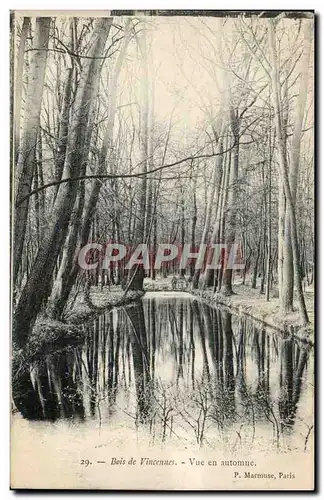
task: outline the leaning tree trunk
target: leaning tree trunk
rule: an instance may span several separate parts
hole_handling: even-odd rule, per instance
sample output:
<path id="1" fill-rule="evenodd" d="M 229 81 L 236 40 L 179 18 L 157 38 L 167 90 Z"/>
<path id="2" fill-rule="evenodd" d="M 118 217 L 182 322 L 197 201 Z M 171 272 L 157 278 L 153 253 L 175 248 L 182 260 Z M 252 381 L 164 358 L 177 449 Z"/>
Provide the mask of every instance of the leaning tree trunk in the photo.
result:
<path id="1" fill-rule="evenodd" d="M 73 263 L 75 251 L 77 244 L 82 223 L 82 218 L 85 200 L 85 193 L 84 182 L 80 182 L 79 188 L 75 202 L 74 207 L 69 225 L 68 233 L 64 243 L 62 254 L 60 258 L 59 268 L 54 281 L 50 297 L 47 306 L 47 314 L 56 319 L 60 319 L 65 303 L 65 296 L 67 285 L 67 279 Z M 90 149 L 93 128 L 97 107 L 95 99 L 93 99 L 91 104 L 87 126 L 88 130 L 85 140 L 85 151 L 89 151 Z M 86 162 L 84 161 L 80 167 L 79 176 L 86 175 Z M 86 219 L 90 230 L 92 218 Z M 96 79 L 98 82 L 99 72 L 99 68 L 98 66 Z M 93 87 L 97 90 L 98 83 Z M 94 89 L 94 94 L 97 92 Z"/>
<path id="2" fill-rule="evenodd" d="M 70 111 L 72 95 L 73 67 L 67 69 L 67 71 L 64 89 L 64 93 L 59 128 L 58 145 L 58 149 L 55 167 L 55 180 L 59 181 L 62 177 L 63 173 L 68 141 L 68 135 L 70 115 Z M 59 189 L 59 184 L 55 189 L 54 203 Z"/>
<path id="3" fill-rule="evenodd" d="M 78 189 L 78 182 L 74 181 L 61 184 L 53 210 L 53 214 L 39 249 L 28 280 L 22 291 L 13 319 L 13 339 L 19 347 L 23 347 L 28 338 L 30 330 L 42 306 L 47 299 L 50 292 L 52 276 L 57 259 L 67 235 L 70 220 Z M 84 147 L 86 141 L 89 110 L 96 82 L 97 68 L 100 63 L 98 57 L 102 55 L 112 23 L 112 18 L 102 18 L 97 20 L 90 42 L 90 48 L 80 76 L 80 82 L 74 103 L 66 162 L 66 173 L 72 179 L 78 177 L 81 166 L 88 156 L 88 152 Z"/>
<path id="4" fill-rule="evenodd" d="M 66 258 L 61 264 L 59 274 L 53 288 L 49 303 L 48 309 L 51 315 L 56 318 L 60 318 L 75 282 L 80 269 L 78 262 L 78 255 L 80 250 L 88 241 L 91 225 L 99 197 L 100 191 L 102 184 L 101 179 L 96 179 L 93 183 L 89 198 L 87 203 L 83 210 L 79 241 L 75 240 L 73 227 L 71 227 L 70 236 L 66 243 L 68 250 L 69 258 Z M 108 151 L 111 150 L 113 139 L 113 133 L 116 111 L 117 89 L 118 79 L 129 41 L 131 32 L 130 27 L 130 21 L 125 26 L 125 33 L 121 48 L 114 68 L 111 80 L 111 93 L 109 115 L 105 133 L 99 155 L 98 175 L 104 174 L 106 169 L 106 162 Z"/>
<path id="5" fill-rule="evenodd" d="M 39 17 L 36 21 L 36 29 L 35 44 L 30 67 L 30 76 L 27 93 L 26 102 L 27 100 L 20 155 L 17 164 L 17 170 L 21 170 L 18 183 L 14 215 L 14 241 L 13 264 L 13 286 L 15 287 L 21 261 L 26 230 L 29 205 L 29 198 L 25 198 L 28 195 L 31 189 L 34 170 L 34 152 L 37 142 L 37 136 L 39 128 L 46 64 L 47 59 L 50 24 L 51 18 Z M 24 198 L 22 203 L 18 203 Z"/>

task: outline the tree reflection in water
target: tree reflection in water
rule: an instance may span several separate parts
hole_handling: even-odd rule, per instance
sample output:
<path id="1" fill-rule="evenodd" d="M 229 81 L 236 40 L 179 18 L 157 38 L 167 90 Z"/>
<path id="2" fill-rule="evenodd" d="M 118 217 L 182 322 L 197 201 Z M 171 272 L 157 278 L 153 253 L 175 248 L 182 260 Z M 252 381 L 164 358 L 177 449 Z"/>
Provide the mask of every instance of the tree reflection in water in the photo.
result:
<path id="1" fill-rule="evenodd" d="M 49 355 L 32 365 L 13 385 L 15 404 L 25 418 L 55 421 L 66 417 L 74 420 L 95 419 L 101 425 L 108 425 L 111 419 L 126 419 L 133 425 L 146 428 L 154 441 L 172 438 L 194 440 L 199 446 L 216 444 L 218 435 L 223 441 L 232 438 L 231 447 L 253 445 L 257 431 L 267 425 L 273 432 L 272 438 L 279 447 L 282 434 L 292 434 L 298 412 L 298 406 L 302 393 L 310 390 L 311 384 L 303 383 L 308 374 L 309 349 L 292 340 L 282 340 L 263 329 L 258 329 L 248 319 L 235 317 L 227 310 L 212 308 L 202 302 L 189 298 L 147 298 L 138 304 L 103 315 L 88 323 L 85 344 Z"/>

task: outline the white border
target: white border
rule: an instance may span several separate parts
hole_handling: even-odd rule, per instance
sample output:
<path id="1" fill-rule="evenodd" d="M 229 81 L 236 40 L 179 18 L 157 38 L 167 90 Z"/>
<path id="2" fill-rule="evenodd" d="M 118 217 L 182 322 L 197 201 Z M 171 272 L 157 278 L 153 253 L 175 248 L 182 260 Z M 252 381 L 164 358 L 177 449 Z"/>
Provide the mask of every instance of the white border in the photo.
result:
<path id="1" fill-rule="evenodd" d="M 1 498 L 7 498 L 13 495 L 9 490 L 9 415 L 8 406 L 9 398 L 5 398 L 9 391 L 9 365 L 8 361 L 9 345 L 9 193 L 9 52 L 9 10 L 46 9 L 50 10 L 59 9 L 69 10 L 92 9 L 104 10 L 113 9 L 123 10 L 132 9 L 223 9 L 242 10 L 246 9 L 261 10 L 296 10 L 314 9 L 318 16 L 324 11 L 319 0 L 308 5 L 306 1 L 285 1 L 273 0 L 269 2 L 260 2 L 253 0 L 242 2 L 231 0 L 220 2 L 201 0 L 199 2 L 170 0 L 129 2 L 124 0 L 85 2 L 81 0 L 59 0 L 47 3 L 38 0 L 18 0 L 14 3 L 3 0 L 0 6 L 1 94 L 1 116 L 0 125 L 1 150 L 0 215 L 1 244 L 0 249 L 0 315 L 1 323 L 0 336 L 1 344 L 0 351 L 2 357 L 0 379 L 2 383 L 2 408 L 0 414 L 1 446 L 0 477 L 0 486 Z M 317 209 L 317 234 L 320 239 L 317 249 L 318 269 L 317 279 L 319 284 L 318 290 L 320 293 L 320 283 L 324 283 L 323 266 L 318 265 L 321 256 L 324 218 L 324 204 L 320 202 L 324 191 L 324 175 L 320 174 L 323 167 L 319 149 L 317 159 L 318 204 Z M 317 59 L 318 69 L 317 92 L 320 92 L 319 82 L 323 87 L 323 51 L 321 44 L 322 21 L 320 18 L 317 22 Z M 323 102 L 318 98 L 317 120 L 318 146 L 324 143 L 323 131 L 319 127 L 323 109 Z M 323 397 L 320 380 L 320 361 L 317 364 L 317 398 L 322 404 L 318 414 L 323 415 L 322 408 Z M 319 360 L 324 360 L 324 341 L 319 339 L 323 332 L 318 323 L 317 344 L 321 346 L 317 353 Z M 318 311 L 324 310 L 324 294 L 319 293 L 318 302 Z M 319 458 L 318 483 L 324 469 L 323 462 Z M 317 437 L 322 436 L 321 442 L 317 445 L 321 450 L 324 433 L 317 430 Z M 180 495 L 168 494 L 169 498 L 175 498 Z M 45 498 L 45 494 L 37 494 L 37 498 Z M 285 498 L 284 494 L 276 494 L 277 498 Z M 60 498 L 68 498 L 69 495 L 62 493 Z M 110 498 L 117 497 L 121 495 L 109 494 Z M 81 496 L 94 497 L 95 493 Z M 226 495 L 227 499 L 238 495 Z M 317 427 L 321 424 L 317 418 Z M 255 493 L 253 497 L 262 496 Z M 197 497 L 203 495 L 196 493 Z"/>

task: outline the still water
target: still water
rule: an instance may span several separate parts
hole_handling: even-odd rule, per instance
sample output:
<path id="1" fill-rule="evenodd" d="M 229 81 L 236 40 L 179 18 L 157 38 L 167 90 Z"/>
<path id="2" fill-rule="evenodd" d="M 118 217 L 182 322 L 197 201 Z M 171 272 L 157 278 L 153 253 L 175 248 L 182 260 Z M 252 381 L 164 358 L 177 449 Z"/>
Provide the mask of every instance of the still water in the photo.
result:
<path id="1" fill-rule="evenodd" d="M 148 293 L 140 304 L 104 314 L 83 326 L 86 330 L 86 339 L 82 345 L 70 347 L 33 363 L 14 385 L 15 404 L 22 416 L 38 425 L 67 425 L 79 428 L 89 426 L 101 429 L 127 430 L 127 436 L 145 436 L 152 445 L 178 443 L 184 445 L 236 451 L 249 449 L 287 451 L 308 451 L 313 432 L 313 353 L 310 348 L 293 340 L 283 340 L 272 332 L 256 327 L 250 320 L 230 314 L 227 310 L 213 308 L 183 293 Z"/>

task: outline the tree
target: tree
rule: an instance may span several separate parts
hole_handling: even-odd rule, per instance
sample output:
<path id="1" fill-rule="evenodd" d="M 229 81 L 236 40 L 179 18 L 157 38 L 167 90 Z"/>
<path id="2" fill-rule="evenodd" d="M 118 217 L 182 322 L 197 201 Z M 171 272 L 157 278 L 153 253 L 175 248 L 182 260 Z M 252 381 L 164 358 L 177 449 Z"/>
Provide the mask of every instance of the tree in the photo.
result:
<path id="1" fill-rule="evenodd" d="M 61 184 L 53 209 L 53 213 L 34 262 L 29 278 L 21 293 L 13 318 L 13 340 L 20 346 L 24 345 L 29 335 L 30 329 L 49 294 L 51 289 L 51 281 L 56 261 L 66 237 L 72 212 L 78 189 L 78 182 Z M 66 176 L 77 177 L 80 169 L 87 159 L 88 153 L 85 149 L 86 139 L 88 131 L 87 127 L 91 103 L 100 65 L 99 57 L 103 52 L 112 23 L 112 18 L 101 18 L 96 21 L 90 43 L 89 54 L 83 65 L 79 85 L 74 102 L 65 167 Z M 18 199 L 22 194 L 18 192 Z"/>
<path id="2" fill-rule="evenodd" d="M 300 69 L 301 73 L 295 116 L 290 152 L 289 177 L 292 201 L 296 212 L 296 197 L 299 173 L 300 153 L 302 134 L 302 129 L 305 111 L 308 83 L 308 72 L 310 56 L 312 27 L 310 21 L 304 20 L 304 37 L 303 52 L 300 63 Z M 294 269 L 292 245 L 291 240 L 291 229 L 290 210 L 286 205 L 285 220 L 285 227 L 283 251 L 283 267 L 282 290 L 282 308 L 285 313 L 293 309 L 294 283 Z"/>
<path id="3" fill-rule="evenodd" d="M 299 262 L 299 255 L 296 218 L 295 206 L 293 197 L 294 183 L 292 186 L 289 181 L 289 175 L 285 152 L 284 141 L 281 118 L 280 86 L 276 49 L 274 24 L 272 20 L 268 21 L 268 33 L 270 57 L 272 70 L 271 74 L 272 92 L 272 96 L 275 113 L 275 120 L 279 158 L 279 163 L 280 169 L 279 174 L 282 179 L 287 206 L 290 221 L 291 233 L 291 241 L 293 260 L 294 277 L 295 279 L 301 319 L 305 325 L 309 322 L 303 293 Z"/>
<path id="4" fill-rule="evenodd" d="M 55 281 L 49 303 L 48 309 L 53 317 L 60 318 L 61 316 L 79 271 L 78 256 L 80 249 L 84 247 L 88 241 L 92 222 L 94 217 L 102 183 L 98 179 L 93 181 L 92 187 L 86 204 L 82 203 L 78 219 L 70 225 L 69 233 L 65 243 L 64 256 L 61 262 L 59 271 Z M 125 32 L 118 56 L 114 67 L 110 81 L 110 97 L 108 117 L 104 136 L 99 154 L 98 163 L 98 175 L 104 174 L 107 166 L 106 162 L 108 153 L 112 151 L 113 137 L 116 109 L 118 79 L 131 35 L 131 21 L 129 20 L 125 26 Z M 80 235 L 78 240 L 78 232 Z"/>
<path id="5" fill-rule="evenodd" d="M 32 182 L 35 166 L 34 158 L 35 158 L 34 152 L 37 144 L 37 139 L 39 128 L 44 83 L 51 18 L 47 17 L 41 17 L 36 19 L 36 32 L 34 49 L 30 67 L 30 76 L 26 98 L 27 104 L 23 129 L 21 148 L 18 160 L 17 169 L 19 176 L 16 198 L 18 200 L 25 197 L 31 190 Z M 15 287 L 21 261 L 26 230 L 29 204 L 29 198 L 26 198 L 24 202 L 18 205 L 16 204 L 14 215 L 14 247 L 15 249 L 13 257 L 13 286 Z M 19 143 L 18 133 L 19 125 L 18 117 L 16 113 L 16 133 L 17 147 Z M 20 98 L 18 92 L 17 105 L 17 112 L 20 105 Z M 22 77 L 21 69 L 20 67 L 16 78 Z M 18 89 L 23 84 L 17 81 Z"/>

